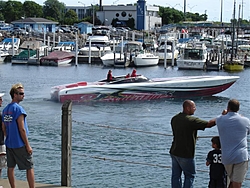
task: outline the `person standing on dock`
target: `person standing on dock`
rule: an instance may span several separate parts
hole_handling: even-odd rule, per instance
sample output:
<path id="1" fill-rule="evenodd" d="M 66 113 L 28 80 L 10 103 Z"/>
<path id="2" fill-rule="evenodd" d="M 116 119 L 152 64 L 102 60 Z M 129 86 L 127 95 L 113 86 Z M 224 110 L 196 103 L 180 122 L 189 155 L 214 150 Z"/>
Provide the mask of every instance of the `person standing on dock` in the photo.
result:
<path id="1" fill-rule="evenodd" d="M 19 104 L 24 98 L 24 86 L 20 83 L 16 83 L 18 84 L 13 85 L 10 91 L 10 93 L 12 100 L 3 110 L 2 117 L 2 127 L 4 134 L 6 138 L 5 141 L 7 157 L 7 169 L 8 177 L 11 188 L 16 188 L 15 182 L 15 178 L 14 171 L 16 165 L 18 165 L 19 170 L 26 170 L 26 174 L 28 182 L 30 188 L 35 188 L 35 180 L 33 164 L 33 160 L 32 153 L 33 151 L 30 145 L 27 137 L 29 132 L 26 120 L 27 115 L 24 109 Z"/>
<path id="2" fill-rule="evenodd" d="M 227 110 L 223 111 L 222 115 L 216 118 L 216 122 L 220 138 L 222 154 L 222 163 L 224 164 L 228 177 L 230 181 L 229 188 L 240 188 L 248 170 L 249 152 L 248 154 L 247 136 L 250 132 L 250 121 L 248 118 L 244 117 L 238 113 L 240 105 L 239 101 L 235 99 L 232 99 L 228 101 Z"/>
<path id="3" fill-rule="evenodd" d="M 211 188 L 226 188 L 226 173 L 224 165 L 222 164 L 221 157 L 221 147 L 220 140 L 219 136 L 214 136 L 211 140 L 212 144 L 212 148 L 214 148 L 213 150 L 209 151 L 209 152 L 206 159 L 206 166 L 210 166 L 210 170 L 209 175 L 210 175 L 210 179 L 208 187 Z"/>
<path id="4" fill-rule="evenodd" d="M 195 162 L 194 158 L 195 154 L 195 148 L 197 137 L 197 130 L 205 130 L 205 128 L 210 128 L 215 126 L 215 119 L 208 121 L 202 120 L 196 117 L 192 116 L 196 109 L 195 103 L 191 100 L 185 100 L 183 103 L 183 111 L 175 115 L 171 120 L 171 125 L 173 134 L 173 138 L 172 145 L 170 149 L 170 155 L 172 159 L 172 169 L 171 184 L 172 188 L 192 188 L 196 172 L 195 169 Z M 182 187 L 182 177 L 181 179 L 182 171 L 184 174 L 184 182 Z"/>
<path id="5" fill-rule="evenodd" d="M 6 162 L 6 148 L 4 142 L 4 134 L 2 128 L 2 126 L 0 126 L 0 179 L 2 175 L 2 169 L 7 167 Z M 0 93 L 0 108 L 2 105 L 3 100 L 2 98 L 4 95 L 4 93 Z M 0 111 L 0 119 L 2 119 L 2 115 Z"/>

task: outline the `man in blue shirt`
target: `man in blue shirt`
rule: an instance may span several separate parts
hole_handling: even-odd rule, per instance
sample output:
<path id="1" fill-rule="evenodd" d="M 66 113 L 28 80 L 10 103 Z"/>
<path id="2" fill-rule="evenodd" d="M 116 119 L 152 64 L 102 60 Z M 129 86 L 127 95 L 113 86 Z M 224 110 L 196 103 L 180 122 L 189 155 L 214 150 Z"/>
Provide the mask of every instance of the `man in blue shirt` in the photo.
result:
<path id="1" fill-rule="evenodd" d="M 27 179 L 30 188 L 34 188 L 35 186 L 32 151 L 33 152 L 28 140 L 28 127 L 26 121 L 26 117 L 27 115 L 25 111 L 19 104 L 19 102 L 23 101 L 24 97 L 24 89 L 23 84 L 19 83 L 12 86 L 10 93 L 12 100 L 4 109 L 2 115 L 2 127 L 4 134 L 6 138 L 5 140 L 7 159 L 7 164 L 8 170 L 7 170 L 9 182 L 12 188 L 16 187 L 15 184 L 15 180 L 14 169 L 17 164 L 20 170 L 26 170 Z"/>
<path id="2" fill-rule="evenodd" d="M 229 188 L 233 187 L 236 188 L 240 188 L 245 178 L 247 171 L 248 167 L 248 163 L 249 157 L 247 145 L 247 136 L 250 130 L 250 122 L 248 118 L 244 117 L 238 113 L 240 104 L 236 99 L 231 99 L 228 103 L 227 110 L 224 110 L 222 115 L 216 118 L 216 122 L 220 138 L 222 154 L 222 162 L 224 165 L 228 176 L 230 180 Z"/>

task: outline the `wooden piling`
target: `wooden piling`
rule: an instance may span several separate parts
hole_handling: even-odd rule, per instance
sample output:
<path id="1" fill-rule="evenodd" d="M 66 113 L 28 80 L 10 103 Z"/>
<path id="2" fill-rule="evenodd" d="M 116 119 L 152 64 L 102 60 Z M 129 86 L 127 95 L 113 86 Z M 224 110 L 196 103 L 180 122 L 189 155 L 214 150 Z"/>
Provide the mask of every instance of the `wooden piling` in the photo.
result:
<path id="1" fill-rule="evenodd" d="M 64 103 L 62 106 L 62 123 L 61 121 L 62 128 L 62 132 L 61 149 L 62 153 L 61 158 L 61 186 L 64 186 L 71 187 L 71 166 L 72 146 L 72 102 L 68 100 L 64 102 Z"/>

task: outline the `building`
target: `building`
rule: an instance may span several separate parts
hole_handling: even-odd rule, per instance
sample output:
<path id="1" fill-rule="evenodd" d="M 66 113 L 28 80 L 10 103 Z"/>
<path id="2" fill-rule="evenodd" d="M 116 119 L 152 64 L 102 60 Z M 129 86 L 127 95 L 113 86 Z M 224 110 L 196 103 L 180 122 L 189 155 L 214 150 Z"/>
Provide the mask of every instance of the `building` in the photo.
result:
<path id="1" fill-rule="evenodd" d="M 102 11 L 97 11 L 95 14 L 97 17 L 102 23 L 102 24 L 107 26 L 112 24 L 113 19 L 117 19 L 118 20 L 117 25 L 126 26 L 126 24 L 128 20 L 133 18 L 136 30 L 153 30 L 157 27 L 160 27 L 162 24 L 162 20 L 160 16 L 158 15 L 159 9 L 159 7 L 148 5 L 146 5 L 146 1 L 144 0 L 138 0 L 136 5 L 130 4 L 122 5 L 124 4 L 112 5 L 103 5 L 98 9 Z M 86 7 L 84 3 L 84 6 L 66 6 L 67 11 L 68 10 L 70 9 L 75 11 L 78 16 L 78 19 L 81 19 L 87 16 L 93 15 L 93 11 L 92 6 L 88 6 Z M 102 4 L 101 1 L 100 4 Z"/>
<path id="2" fill-rule="evenodd" d="M 47 19 L 41 18 L 26 18 L 22 19 L 11 22 L 15 28 L 16 27 L 24 28 L 28 29 L 41 32 L 55 32 L 56 30 L 56 25 L 59 23 Z"/>

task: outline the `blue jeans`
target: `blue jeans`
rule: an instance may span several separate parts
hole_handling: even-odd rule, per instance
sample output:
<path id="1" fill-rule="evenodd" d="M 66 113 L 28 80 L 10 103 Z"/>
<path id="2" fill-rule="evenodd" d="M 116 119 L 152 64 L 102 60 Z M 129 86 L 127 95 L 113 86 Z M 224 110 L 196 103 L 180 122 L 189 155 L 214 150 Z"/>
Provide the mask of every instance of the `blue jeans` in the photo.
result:
<path id="1" fill-rule="evenodd" d="M 193 184 L 196 172 L 195 171 L 195 162 L 194 158 L 183 158 L 175 156 L 170 154 L 170 155 L 172 159 L 172 173 L 171 182 L 172 188 L 182 188 L 182 177 L 181 179 L 182 171 L 184 174 L 184 183 L 183 188 L 193 188 Z"/>

